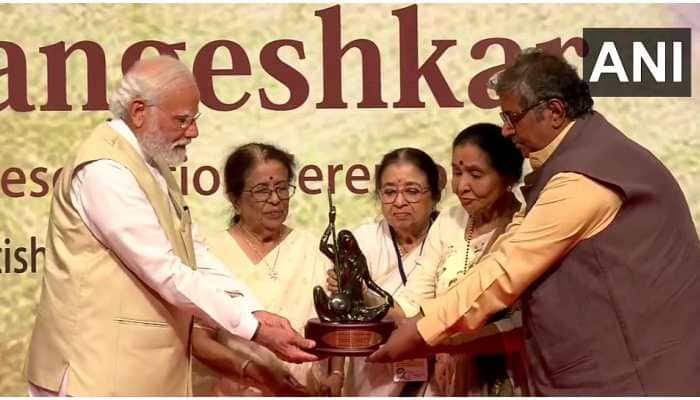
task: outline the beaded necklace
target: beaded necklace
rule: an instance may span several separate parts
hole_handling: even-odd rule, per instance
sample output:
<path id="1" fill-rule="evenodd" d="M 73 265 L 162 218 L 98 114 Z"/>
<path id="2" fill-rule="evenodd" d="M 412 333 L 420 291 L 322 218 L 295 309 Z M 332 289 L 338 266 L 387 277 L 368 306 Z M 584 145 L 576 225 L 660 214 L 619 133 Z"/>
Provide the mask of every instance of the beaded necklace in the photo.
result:
<path id="1" fill-rule="evenodd" d="M 470 244 L 474 233 L 474 225 L 470 219 L 467 229 L 466 242 L 466 253 L 464 265 L 462 272 L 463 276 L 467 271 L 469 267 L 469 257 L 471 248 Z"/>
<path id="2" fill-rule="evenodd" d="M 458 271 L 453 279 L 449 280 L 448 287 L 452 287 L 459 279 L 460 276 L 465 276 L 469 267 L 469 257 L 471 248 L 470 244 L 474 233 L 474 225 L 470 219 L 467 224 L 465 228 L 466 232 L 466 236 L 465 240 L 466 244 L 466 252 L 464 264 L 462 270 Z"/>

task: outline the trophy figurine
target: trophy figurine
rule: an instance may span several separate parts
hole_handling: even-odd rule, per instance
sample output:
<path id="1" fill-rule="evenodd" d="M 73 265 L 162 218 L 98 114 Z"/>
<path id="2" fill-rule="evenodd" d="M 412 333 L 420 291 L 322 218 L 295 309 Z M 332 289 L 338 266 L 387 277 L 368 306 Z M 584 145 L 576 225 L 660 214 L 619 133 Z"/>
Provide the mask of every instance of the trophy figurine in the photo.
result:
<path id="1" fill-rule="evenodd" d="M 318 345 L 312 351 L 321 355 L 361 356 L 370 354 L 386 341 L 396 324 L 390 320 L 382 320 L 394 303 L 392 296 L 376 284 L 371 278 L 365 257 L 352 233 L 347 230 L 342 230 L 336 235 L 335 222 L 336 212 L 329 189 L 328 195 L 329 203 L 329 223 L 321 239 L 320 251 L 333 262 L 333 267 L 338 280 L 338 291 L 328 296 L 321 286 L 314 287 L 313 294 L 315 308 L 319 318 L 309 319 L 305 331 L 306 337 L 315 340 Z M 374 306 L 369 306 L 364 299 L 363 292 L 365 288 L 382 298 L 384 303 Z"/>

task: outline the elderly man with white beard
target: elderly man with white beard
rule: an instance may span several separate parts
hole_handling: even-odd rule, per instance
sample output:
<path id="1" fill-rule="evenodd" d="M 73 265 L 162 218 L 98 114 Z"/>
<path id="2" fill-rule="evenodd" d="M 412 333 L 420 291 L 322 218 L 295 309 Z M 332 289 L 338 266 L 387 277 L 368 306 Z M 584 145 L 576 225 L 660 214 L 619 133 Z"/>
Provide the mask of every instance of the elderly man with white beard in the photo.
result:
<path id="1" fill-rule="evenodd" d="M 178 59 L 163 56 L 137 62 L 126 74 L 111 98 L 111 110 L 115 119 L 97 127 L 68 160 L 54 188 L 48 229 L 42 290 L 28 356 L 27 369 L 30 394 L 89 396 L 191 395 L 191 331 L 194 318 L 265 346 L 283 360 L 295 362 L 315 361 L 316 357 L 304 351 L 316 345 L 293 330 L 286 319 L 262 310 L 244 285 L 240 284 L 210 252 L 191 223 L 189 210 L 169 169 L 186 161 L 188 144 L 198 136 L 199 91 L 191 72 Z"/>

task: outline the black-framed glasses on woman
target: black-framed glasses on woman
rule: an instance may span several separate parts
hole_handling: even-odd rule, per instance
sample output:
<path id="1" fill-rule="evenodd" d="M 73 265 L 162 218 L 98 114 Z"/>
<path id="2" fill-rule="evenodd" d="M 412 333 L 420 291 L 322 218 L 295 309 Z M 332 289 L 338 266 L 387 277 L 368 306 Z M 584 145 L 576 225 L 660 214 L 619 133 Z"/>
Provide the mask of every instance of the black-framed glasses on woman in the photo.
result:
<path id="1" fill-rule="evenodd" d="M 280 200 L 288 200 L 294 195 L 296 187 L 292 185 L 279 186 L 271 189 L 267 186 L 263 185 L 259 185 L 244 191 L 250 193 L 254 200 L 260 202 L 264 202 L 270 199 L 274 191 Z"/>
<path id="2" fill-rule="evenodd" d="M 395 202 L 399 194 L 401 194 L 407 203 L 416 203 L 420 201 L 425 193 L 430 191 L 420 186 L 414 186 L 406 187 L 401 189 L 394 187 L 389 186 L 381 189 L 379 193 L 380 200 L 385 204 L 391 204 Z"/>
<path id="3" fill-rule="evenodd" d="M 500 112 L 499 114 L 505 125 L 509 125 L 511 128 L 515 128 L 516 124 L 525 117 L 528 112 L 538 106 L 548 102 L 550 100 L 546 99 L 547 100 L 541 100 L 533 104 L 518 112 L 506 112 L 508 111 Z"/>

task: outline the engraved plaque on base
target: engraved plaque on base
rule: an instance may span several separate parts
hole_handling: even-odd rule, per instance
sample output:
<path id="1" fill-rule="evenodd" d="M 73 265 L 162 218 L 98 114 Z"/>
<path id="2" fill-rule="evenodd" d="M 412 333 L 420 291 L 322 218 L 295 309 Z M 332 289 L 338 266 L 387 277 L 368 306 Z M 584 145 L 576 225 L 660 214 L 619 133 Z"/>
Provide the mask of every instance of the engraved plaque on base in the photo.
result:
<path id="1" fill-rule="evenodd" d="M 371 354 L 387 341 L 391 333 L 396 328 L 393 320 L 386 320 L 366 322 L 322 322 L 316 317 L 307 322 L 305 329 L 305 337 L 315 341 L 317 346 L 309 351 L 320 356 L 365 356 Z"/>

